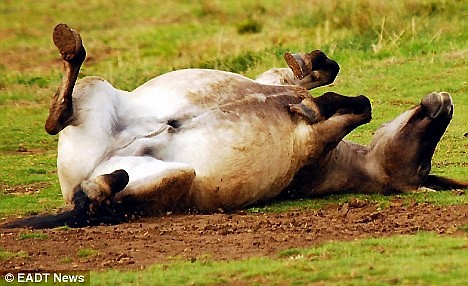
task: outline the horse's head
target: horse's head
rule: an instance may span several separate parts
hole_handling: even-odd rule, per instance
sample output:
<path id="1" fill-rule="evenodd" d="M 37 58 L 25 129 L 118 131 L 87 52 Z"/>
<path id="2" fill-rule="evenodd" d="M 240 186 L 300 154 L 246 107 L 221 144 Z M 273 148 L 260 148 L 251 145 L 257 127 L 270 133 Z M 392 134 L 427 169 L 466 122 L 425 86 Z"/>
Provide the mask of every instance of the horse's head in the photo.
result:
<path id="1" fill-rule="evenodd" d="M 452 118 L 453 110 L 452 98 L 448 92 L 433 92 L 424 97 L 419 105 L 403 113 L 394 120 L 383 125 L 376 131 L 374 138 L 370 146 L 370 154 L 375 164 L 379 166 L 385 175 L 384 182 L 392 189 L 399 191 L 414 190 L 421 186 L 437 187 L 432 184 L 439 184 L 439 187 L 446 188 L 457 187 L 454 185 L 445 185 L 441 182 L 433 182 L 442 178 L 428 175 L 431 169 L 431 160 L 436 147 Z"/>

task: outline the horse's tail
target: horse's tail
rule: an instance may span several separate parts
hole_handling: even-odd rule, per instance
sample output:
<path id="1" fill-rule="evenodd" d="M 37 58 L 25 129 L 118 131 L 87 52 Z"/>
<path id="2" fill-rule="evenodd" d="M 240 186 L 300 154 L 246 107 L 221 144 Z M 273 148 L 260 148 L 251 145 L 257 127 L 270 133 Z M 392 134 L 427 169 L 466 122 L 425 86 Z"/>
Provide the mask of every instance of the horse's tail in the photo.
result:
<path id="1" fill-rule="evenodd" d="M 441 190 L 460 189 L 467 189 L 468 187 L 468 182 L 464 182 L 452 179 L 434 175 L 429 175 L 426 180 L 423 184 L 424 187 L 427 187 L 436 190 Z"/>
<path id="2" fill-rule="evenodd" d="M 80 212 L 75 209 L 56 214 L 39 215 L 25 218 L 19 219 L 0 225 L 1 228 L 31 228 L 35 229 L 44 228 L 53 228 L 61 226 L 78 227 L 85 225 L 86 220 L 87 222 L 86 214 Z"/>

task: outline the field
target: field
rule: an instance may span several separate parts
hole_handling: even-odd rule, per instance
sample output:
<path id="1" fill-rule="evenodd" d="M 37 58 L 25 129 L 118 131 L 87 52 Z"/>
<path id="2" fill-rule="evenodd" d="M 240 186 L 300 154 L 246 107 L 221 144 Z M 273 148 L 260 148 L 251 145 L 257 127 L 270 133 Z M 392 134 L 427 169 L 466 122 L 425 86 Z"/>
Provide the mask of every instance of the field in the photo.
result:
<path id="1" fill-rule="evenodd" d="M 81 33 L 88 55 L 80 76 L 99 75 L 120 89 L 131 90 L 155 76 L 177 69 L 196 67 L 228 70 L 253 77 L 270 68 L 284 66 L 282 56 L 285 51 L 307 51 L 321 49 L 341 65 L 340 75 L 332 85 L 312 90 L 314 96 L 330 91 L 348 95 L 363 94 L 371 98 L 374 120 L 350 133 L 347 139 L 367 144 L 378 126 L 418 103 L 425 94 L 434 91 L 449 91 L 455 103 L 454 117 L 439 145 L 433 160 L 432 173 L 468 181 L 468 67 L 467 1 L 424 0 L 406 1 L 391 0 L 267 1 L 132 1 L 131 6 L 125 1 L 5 1 L 0 4 L 0 217 L 4 220 L 57 210 L 63 206 L 55 166 L 57 138 L 46 134 L 43 128 L 50 101 L 61 79 L 62 65 L 51 39 L 53 27 L 58 23 L 66 23 Z M 202 215 L 196 214 L 168 215 L 140 220 L 116 226 L 101 226 L 76 230 L 65 227 L 49 230 L 0 230 L 0 272 L 14 270 L 91 270 L 91 284 L 96 285 L 347 285 L 428 285 L 463 285 L 468 274 L 466 269 L 468 242 L 467 196 L 464 190 L 387 196 L 369 195 L 342 195 L 280 202 L 254 207 L 231 214 Z"/>

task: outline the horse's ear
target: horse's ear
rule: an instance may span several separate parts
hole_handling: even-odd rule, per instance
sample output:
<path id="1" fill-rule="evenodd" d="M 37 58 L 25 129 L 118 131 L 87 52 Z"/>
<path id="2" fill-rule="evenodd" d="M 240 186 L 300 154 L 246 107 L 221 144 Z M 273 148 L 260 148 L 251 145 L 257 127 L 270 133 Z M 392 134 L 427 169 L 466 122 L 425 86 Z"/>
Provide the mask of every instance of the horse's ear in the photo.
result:
<path id="1" fill-rule="evenodd" d="M 438 176 L 434 175 L 429 175 L 427 179 L 423 184 L 424 187 L 427 187 L 436 190 L 441 190 L 460 189 L 467 189 L 468 187 L 468 182 L 463 182 L 448 178 Z"/>

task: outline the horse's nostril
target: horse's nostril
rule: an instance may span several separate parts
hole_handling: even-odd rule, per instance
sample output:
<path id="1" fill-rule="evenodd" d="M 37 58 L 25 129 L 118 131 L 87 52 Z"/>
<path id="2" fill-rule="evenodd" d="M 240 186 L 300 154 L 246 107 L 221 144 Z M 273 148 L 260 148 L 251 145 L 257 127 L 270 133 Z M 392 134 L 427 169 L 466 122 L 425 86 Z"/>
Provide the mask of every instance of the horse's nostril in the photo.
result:
<path id="1" fill-rule="evenodd" d="M 450 95 L 446 92 L 432 92 L 422 99 L 421 104 L 427 112 L 427 116 L 431 118 L 436 118 L 442 114 L 450 114 L 452 111 L 452 101 Z"/>

